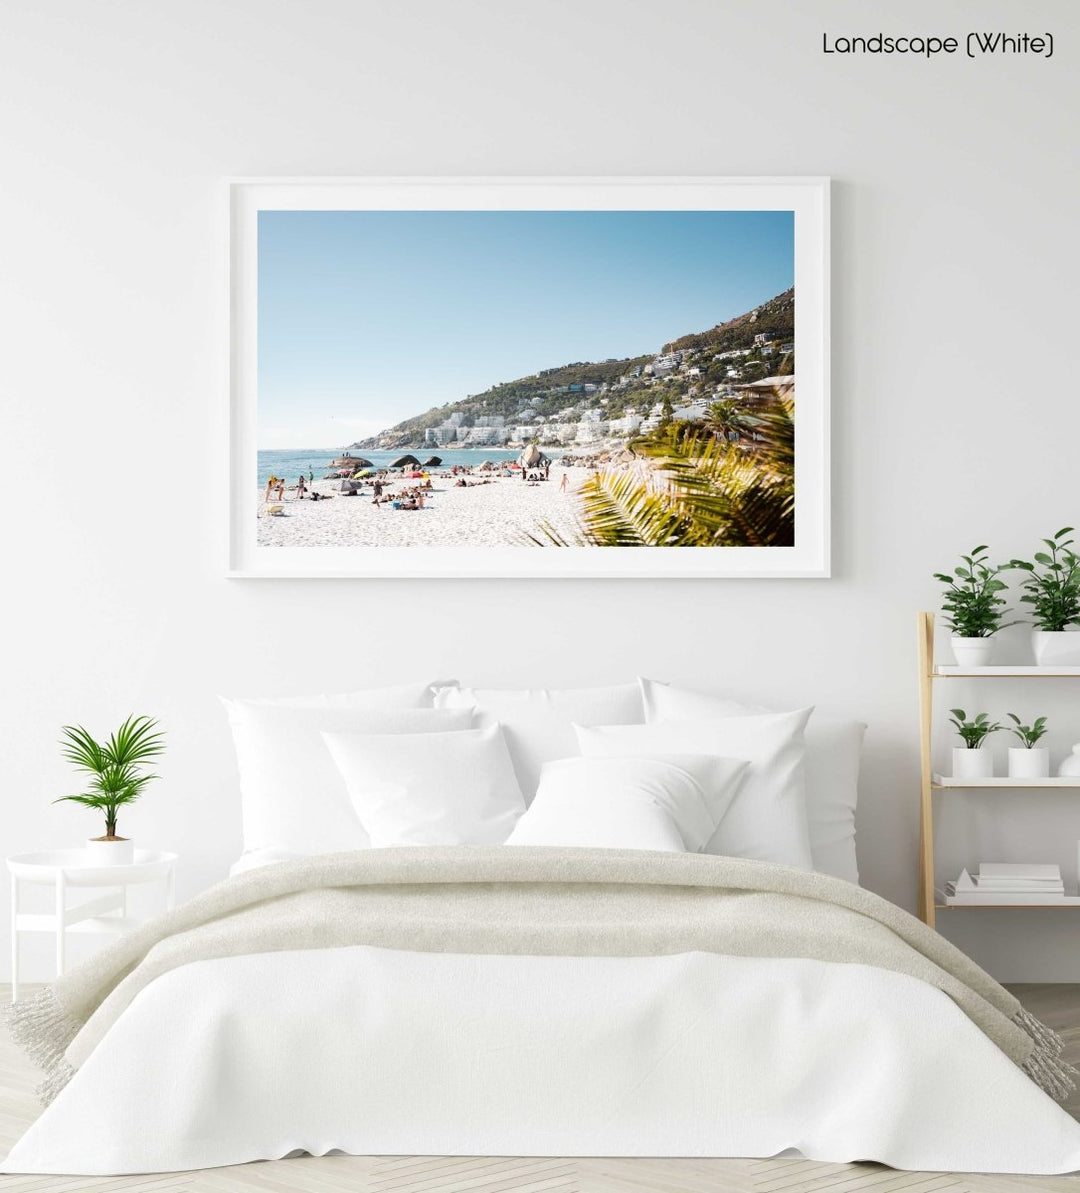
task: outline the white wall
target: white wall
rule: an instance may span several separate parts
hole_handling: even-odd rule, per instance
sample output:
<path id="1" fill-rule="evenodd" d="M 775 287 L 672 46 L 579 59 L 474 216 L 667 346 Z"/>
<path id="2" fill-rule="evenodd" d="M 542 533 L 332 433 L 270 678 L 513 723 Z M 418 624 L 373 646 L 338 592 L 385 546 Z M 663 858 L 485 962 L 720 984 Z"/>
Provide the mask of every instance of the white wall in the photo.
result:
<path id="1" fill-rule="evenodd" d="M 456 674 L 470 682 L 591 684 L 646 672 L 859 715 L 870 722 L 859 833 L 866 884 L 910 907 L 914 898 L 917 782 L 913 614 L 938 599 L 930 573 L 980 539 L 1002 556 L 1028 551 L 1034 537 L 1080 518 L 1076 480 L 1080 416 L 1072 375 L 1077 265 L 1074 46 L 1080 22 L 1072 4 L 942 0 L 897 5 L 885 31 L 956 33 L 977 25 L 1058 33 L 1055 59 L 854 60 L 821 55 L 821 33 L 874 33 L 873 8 L 856 2 L 669 0 L 408 0 L 394 5 L 368 0 L 7 0 L 0 49 L 0 179 L 4 585 L 0 853 L 71 844 L 87 833 L 87 813 L 48 801 L 71 788 L 55 745 L 60 724 L 77 720 L 104 732 L 132 710 L 159 715 L 170 735 L 163 779 L 125 823 L 142 841 L 182 852 L 181 894 L 221 876 L 240 845 L 231 745 L 216 695 L 341 687 L 339 664 L 363 660 L 373 684 L 397 676 Z M 229 174 L 830 174 L 834 179 L 835 577 L 829 581 L 657 582 L 241 582 L 224 580 L 224 227 L 220 180 Z M 1080 980 L 1080 924 L 1068 912 L 953 913 L 950 932 L 1002 978 Z M 1057 795 L 998 830 L 957 825 L 962 858 L 1058 856 L 1074 877 L 1080 816 L 1074 796 Z M 1080 691 L 1055 691 L 1061 745 L 1080 738 Z M 987 696 L 991 710 L 1050 711 L 1040 690 Z"/>

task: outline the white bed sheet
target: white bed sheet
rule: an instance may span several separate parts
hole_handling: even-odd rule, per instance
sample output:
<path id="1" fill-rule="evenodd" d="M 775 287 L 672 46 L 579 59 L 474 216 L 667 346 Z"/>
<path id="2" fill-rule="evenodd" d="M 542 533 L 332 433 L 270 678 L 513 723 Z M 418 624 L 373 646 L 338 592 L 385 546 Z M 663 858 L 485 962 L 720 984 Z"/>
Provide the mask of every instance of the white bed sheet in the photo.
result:
<path id="1" fill-rule="evenodd" d="M 547 958 L 434 954 L 353 947 L 256 955 L 194 963 L 161 977 L 141 992 L 86 1064 L 13 1149 L 0 1172 L 121 1174 L 202 1168 L 335 1149 L 355 1154 L 771 1156 L 791 1148 L 816 1161 L 875 1160 L 901 1168 L 1050 1174 L 1080 1170 L 1080 1127 L 983 1036 L 944 994 L 912 978 L 858 965 L 689 954 L 655 958 Z"/>

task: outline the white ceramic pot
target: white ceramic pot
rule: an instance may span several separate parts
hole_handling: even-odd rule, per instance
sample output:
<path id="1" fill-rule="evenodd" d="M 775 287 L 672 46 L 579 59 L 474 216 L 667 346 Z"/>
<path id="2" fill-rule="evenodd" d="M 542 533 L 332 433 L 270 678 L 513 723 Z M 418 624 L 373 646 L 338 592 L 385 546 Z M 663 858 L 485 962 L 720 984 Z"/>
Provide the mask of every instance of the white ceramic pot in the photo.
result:
<path id="1" fill-rule="evenodd" d="M 1050 772 L 1048 749 L 1039 747 L 1027 748 L 1008 748 L 1008 777 L 1022 779 L 1035 779 L 1048 777 Z"/>
<path id="2" fill-rule="evenodd" d="M 993 650 L 993 639 L 986 637 L 967 637 L 951 636 L 950 643 L 958 665 L 965 668 L 985 666 L 989 664 Z"/>
<path id="3" fill-rule="evenodd" d="M 982 748 L 970 749 L 963 747 L 953 747 L 953 777 L 957 779 L 972 780 L 984 779 L 993 777 L 993 756 L 990 751 Z"/>
<path id="4" fill-rule="evenodd" d="M 1072 631 L 1048 631 L 1036 629 L 1031 632 L 1036 664 L 1040 666 L 1080 666 L 1080 632 Z"/>
<path id="5" fill-rule="evenodd" d="M 131 865 L 134 860 L 134 840 L 121 838 L 109 839 L 99 838 L 87 840 L 85 848 L 87 864 L 94 866 L 110 866 Z"/>
<path id="6" fill-rule="evenodd" d="M 1059 766 L 1057 772 L 1060 777 L 1076 778 L 1080 778 L 1080 742 L 1072 747 L 1072 752 L 1064 758 Z"/>

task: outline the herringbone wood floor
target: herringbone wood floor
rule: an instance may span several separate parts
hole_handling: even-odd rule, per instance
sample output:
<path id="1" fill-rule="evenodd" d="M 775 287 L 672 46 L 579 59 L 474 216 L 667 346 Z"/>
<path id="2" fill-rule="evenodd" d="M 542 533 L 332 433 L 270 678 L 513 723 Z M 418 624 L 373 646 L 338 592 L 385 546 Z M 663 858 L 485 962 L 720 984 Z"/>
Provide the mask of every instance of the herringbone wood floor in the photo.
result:
<path id="1" fill-rule="evenodd" d="M 229 1168 L 186 1173 L 106 1179 L 0 1176 L 0 1193 L 96 1193 L 114 1190 L 201 1193 L 833 1193 L 1016 1193 L 1051 1191 L 1080 1193 L 1080 1178 L 999 1176 L 901 1172 L 870 1164 L 824 1164 L 798 1160 L 528 1159 L 326 1156 L 255 1163 Z M 4 1154 L 40 1110 L 32 1091 L 39 1076 L 0 1032 L 0 1154 Z M 1012 986 L 1029 1009 L 1064 1035 L 1070 1061 L 1080 1064 L 1080 985 Z M 1067 1108 L 1080 1120 L 1080 1090 Z M 0 998 L 10 998 L 9 988 L 0 985 Z"/>

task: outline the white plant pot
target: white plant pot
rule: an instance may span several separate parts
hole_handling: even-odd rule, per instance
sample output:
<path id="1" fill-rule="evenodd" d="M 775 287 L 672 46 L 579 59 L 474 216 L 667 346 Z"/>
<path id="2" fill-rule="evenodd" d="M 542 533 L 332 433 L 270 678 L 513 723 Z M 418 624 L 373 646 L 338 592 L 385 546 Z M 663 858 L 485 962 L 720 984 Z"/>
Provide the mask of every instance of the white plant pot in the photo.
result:
<path id="1" fill-rule="evenodd" d="M 993 651 L 993 642 L 992 638 L 978 637 L 974 638 L 951 636 L 950 643 L 958 665 L 965 668 L 987 666 L 990 662 Z"/>
<path id="2" fill-rule="evenodd" d="M 963 747 L 953 747 L 953 777 L 957 779 L 970 780 L 984 779 L 993 777 L 993 756 L 990 751 L 982 748 L 970 749 Z"/>
<path id="3" fill-rule="evenodd" d="M 1076 778 L 1080 778 L 1080 742 L 1072 747 L 1072 751 L 1060 764 L 1057 772 L 1060 777 Z"/>
<path id="4" fill-rule="evenodd" d="M 1080 666 L 1080 632 L 1072 631 L 1048 631 L 1037 629 L 1032 631 L 1032 641 L 1037 666 Z"/>
<path id="5" fill-rule="evenodd" d="M 1022 779 L 1036 779 L 1049 777 L 1049 749 L 1039 747 L 1027 748 L 1008 748 L 1008 777 Z"/>
<path id="6" fill-rule="evenodd" d="M 131 865 L 134 860 L 134 840 L 119 838 L 114 840 L 96 839 L 87 840 L 85 850 L 87 864 L 93 866 L 112 866 Z"/>

